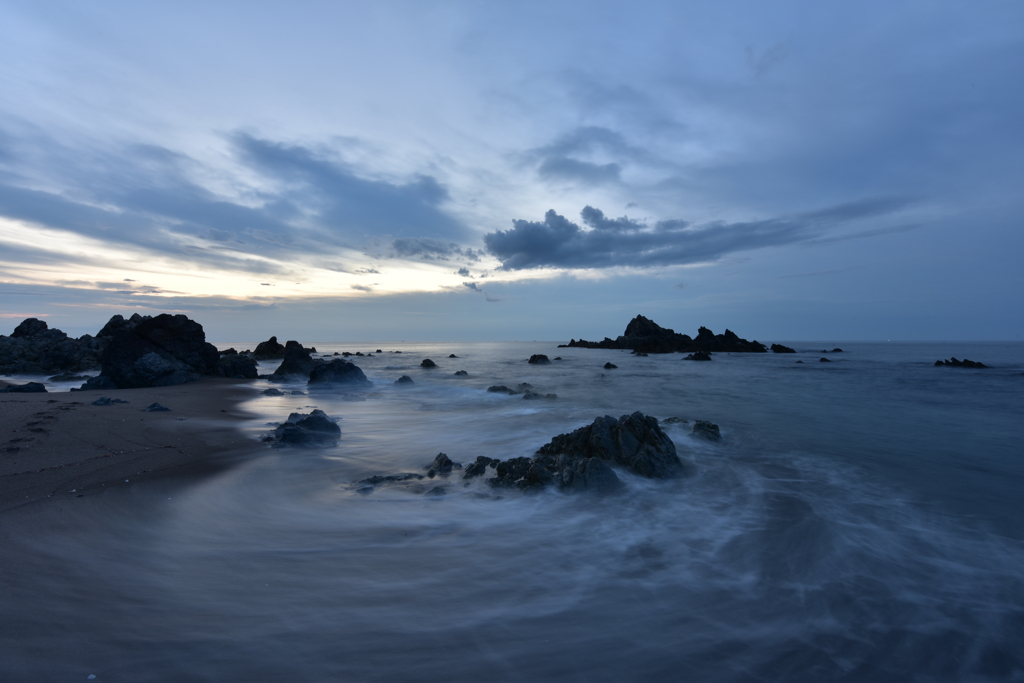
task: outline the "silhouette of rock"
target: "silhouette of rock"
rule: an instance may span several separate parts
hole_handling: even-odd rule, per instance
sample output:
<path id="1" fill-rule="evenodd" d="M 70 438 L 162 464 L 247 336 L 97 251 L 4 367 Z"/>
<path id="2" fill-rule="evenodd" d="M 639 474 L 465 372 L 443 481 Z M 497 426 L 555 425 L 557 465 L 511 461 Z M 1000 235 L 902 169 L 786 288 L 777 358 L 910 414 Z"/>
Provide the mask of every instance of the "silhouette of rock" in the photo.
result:
<path id="1" fill-rule="evenodd" d="M 709 352 L 767 352 L 766 346 L 756 341 L 749 341 L 740 338 L 729 329 L 720 335 L 715 335 L 708 328 L 700 327 L 696 338 L 677 333 L 673 329 L 663 328 L 644 316 L 638 314 L 627 326 L 624 334 L 613 340 L 606 337 L 602 342 L 593 342 L 573 339 L 569 343 L 558 347 L 572 347 L 618 349 L 628 349 L 643 353 L 666 353 L 677 352 L 690 353 L 698 351 Z"/>

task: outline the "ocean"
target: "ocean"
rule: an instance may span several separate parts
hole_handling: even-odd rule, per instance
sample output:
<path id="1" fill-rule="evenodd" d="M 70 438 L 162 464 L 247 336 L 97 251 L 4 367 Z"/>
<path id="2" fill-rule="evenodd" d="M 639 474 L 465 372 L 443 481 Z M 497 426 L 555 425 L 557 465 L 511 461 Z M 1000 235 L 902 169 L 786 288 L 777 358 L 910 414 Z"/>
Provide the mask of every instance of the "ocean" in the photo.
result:
<path id="1" fill-rule="evenodd" d="M 98 507 L 87 534 L 19 540 L 35 560 L 6 591 L 0 618 L 22 620 L 25 638 L 0 668 L 17 680 L 181 681 L 1024 681 L 1024 343 L 791 343 L 797 354 L 716 354 L 711 362 L 683 361 L 680 354 L 637 357 L 625 351 L 558 348 L 551 343 L 313 343 L 321 354 L 348 351 L 374 355 L 351 358 L 375 385 L 358 395 L 278 384 L 292 396 L 262 396 L 263 380 L 243 408 L 258 416 L 245 428 L 253 442 L 252 458 L 169 496 L 124 495 L 123 506 Z M 606 416 L 636 412 L 657 416 L 693 474 L 675 480 L 647 480 L 621 472 L 623 492 L 603 497 L 548 492 L 527 495 L 452 476 L 360 491 L 352 482 L 377 474 L 423 472 L 439 451 L 460 462 L 531 455 L 551 438 Z M 340 444 L 324 449 L 274 448 L 258 439 L 290 414 L 317 408 L 339 420 Z M 489 385 L 524 383 L 558 399 L 533 400 L 485 391 Z M 695 419 L 719 424 L 722 441 L 708 442 L 689 433 Z M 953 356 L 983 361 L 990 369 L 933 367 L 934 360 Z M 543 366 L 525 362 L 535 352 L 562 359 Z M 392 384 L 401 374 L 413 377 L 411 387 Z M 255 342 L 218 345 L 253 349 Z M 39 610 L 14 609 L 35 600 Z M 437 485 L 445 496 L 423 495 Z"/>

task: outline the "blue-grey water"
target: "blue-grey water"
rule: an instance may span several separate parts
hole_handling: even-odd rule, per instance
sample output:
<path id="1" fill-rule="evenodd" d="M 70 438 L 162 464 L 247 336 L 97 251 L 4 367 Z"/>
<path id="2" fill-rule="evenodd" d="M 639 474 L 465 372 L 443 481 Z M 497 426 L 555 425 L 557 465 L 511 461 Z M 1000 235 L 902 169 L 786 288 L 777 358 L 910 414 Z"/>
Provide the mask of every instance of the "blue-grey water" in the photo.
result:
<path id="1" fill-rule="evenodd" d="M 847 344 L 825 364 L 817 350 L 836 343 L 793 343 L 799 354 L 718 354 L 712 362 L 683 362 L 679 354 L 639 357 L 618 351 L 555 348 L 553 343 L 315 344 L 319 351 L 385 352 L 354 359 L 375 385 L 358 395 L 284 385 L 302 395 L 262 397 L 258 381 L 249 402 L 253 456 L 240 465 L 157 499 L 144 484 L 68 532 L 15 540 L 27 562 L 6 575 L 0 616 L 21 635 L 4 643 L 0 674 L 20 680 L 179 681 L 1023 681 L 1024 669 L 1024 344 Z M 696 472 L 688 478 L 655 482 L 620 473 L 626 491 L 609 497 L 495 492 L 478 478 L 466 487 L 458 475 L 428 482 L 447 491 L 439 500 L 422 495 L 427 486 L 384 487 L 365 495 L 350 484 L 366 475 L 422 471 L 439 451 L 457 461 L 530 455 L 553 436 L 589 423 L 598 415 L 618 416 L 638 410 L 658 418 L 708 419 L 721 426 L 720 444 L 694 439 L 684 423 L 662 425 Z M 307 412 L 314 406 L 340 419 L 341 443 L 325 450 L 273 449 L 257 439 L 292 411 Z M 488 385 L 525 383 L 559 399 L 534 401 L 484 391 Z M 933 367 L 934 360 L 954 356 L 984 361 L 990 370 Z M 548 366 L 527 365 L 532 353 L 563 357 Z M 410 388 L 392 385 L 404 373 L 416 381 Z M 421 359 L 432 358 L 439 368 L 420 369 Z"/>

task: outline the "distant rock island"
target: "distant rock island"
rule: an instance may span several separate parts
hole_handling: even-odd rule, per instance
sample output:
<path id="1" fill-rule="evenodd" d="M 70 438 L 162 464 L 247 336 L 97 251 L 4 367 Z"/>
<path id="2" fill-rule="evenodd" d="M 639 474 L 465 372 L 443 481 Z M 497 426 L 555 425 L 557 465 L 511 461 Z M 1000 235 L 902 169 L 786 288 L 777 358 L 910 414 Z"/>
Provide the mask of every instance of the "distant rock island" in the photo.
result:
<path id="1" fill-rule="evenodd" d="M 706 327 L 700 327 L 696 339 L 660 326 L 653 321 L 641 315 L 637 315 L 628 324 L 623 335 L 613 340 L 607 337 L 599 342 L 572 339 L 568 344 L 559 345 L 559 348 L 568 347 L 614 349 L 628 349 L 638 354 L 679 352 L 683 353 L 746 352 L 764 353 L 768 349 L 756 340 L 750 341 L 741 338 L 728 329 L 722 334 L 716 335 Z"/>

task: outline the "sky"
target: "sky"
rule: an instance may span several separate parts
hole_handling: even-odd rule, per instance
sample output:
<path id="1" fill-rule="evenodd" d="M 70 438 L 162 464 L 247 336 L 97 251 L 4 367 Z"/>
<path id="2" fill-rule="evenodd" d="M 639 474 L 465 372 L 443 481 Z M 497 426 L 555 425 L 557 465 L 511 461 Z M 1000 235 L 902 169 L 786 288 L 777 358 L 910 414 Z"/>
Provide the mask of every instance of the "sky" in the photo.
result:
<path id="1" fill-rule="evenodd" d="M 258 341 L 271 335 L 308 341 L 539 340 L 616 337 L 637 313 L 692 336 L 700 325 L 761 340 L 1021 340 L 1024 322 L 1024 3 L 646 2 L 52 2 L 4 0 L 0 4 L 0 335 L 32 315 L 72 334 L 95 333 L 111 315 L 185 313 L 202 324 L 213 341 Z"/>

